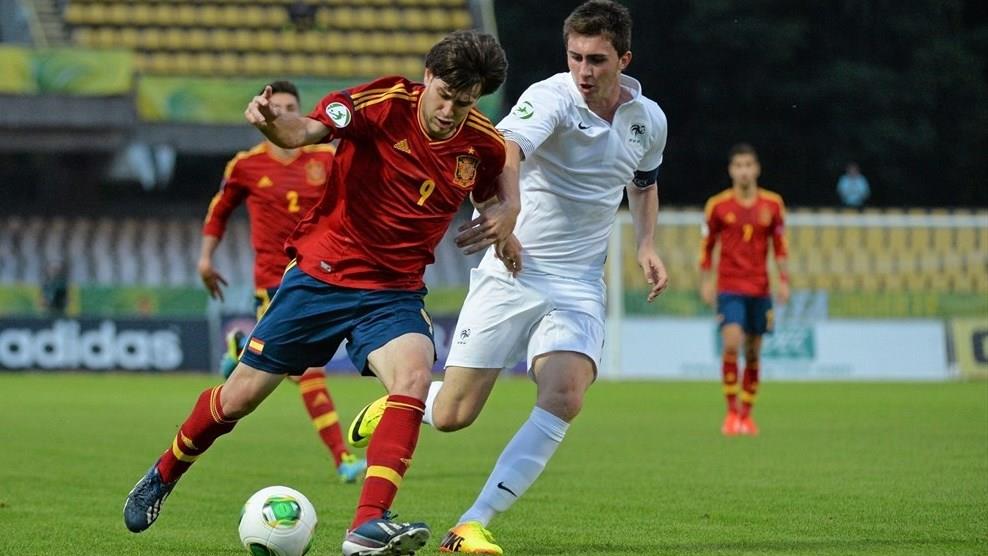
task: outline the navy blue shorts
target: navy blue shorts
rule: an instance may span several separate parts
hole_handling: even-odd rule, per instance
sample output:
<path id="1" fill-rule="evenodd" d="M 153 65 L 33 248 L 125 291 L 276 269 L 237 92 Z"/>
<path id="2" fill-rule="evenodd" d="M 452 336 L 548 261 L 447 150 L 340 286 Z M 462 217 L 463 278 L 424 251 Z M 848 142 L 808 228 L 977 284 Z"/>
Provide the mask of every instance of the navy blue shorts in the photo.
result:
<path id="1" fill-rule="evenodd" d="M 739 324 L 746 334 L 761 335 L 771 332 L 773 327 L 772 302 L 770 297 L 751 296 L 739 294 L 725 293 L 719 293 L 717 299 L 717 310 L 721 328 L 728 324 Z"/>
<path id="2" fill-rule="evenodd" d="M 331 285 L 315 279 L 293 266 L 286 273 L 267 311 L 257 324 L 247 342 L 241 361 L 255 369 L 277 374 L 301 375 L 308 367 L 324 365 L 334 354 L 344 339 L 348 340 L 347 351 L 352 362 L 365 375 L 371 375 L 367 362 L 368 355 L 393 339 L 408 333 L 419 333 L 433 339 L 431 320 L 424 308 L 425 289 L 413 291 L 373 290 L 354 289 Z"/>

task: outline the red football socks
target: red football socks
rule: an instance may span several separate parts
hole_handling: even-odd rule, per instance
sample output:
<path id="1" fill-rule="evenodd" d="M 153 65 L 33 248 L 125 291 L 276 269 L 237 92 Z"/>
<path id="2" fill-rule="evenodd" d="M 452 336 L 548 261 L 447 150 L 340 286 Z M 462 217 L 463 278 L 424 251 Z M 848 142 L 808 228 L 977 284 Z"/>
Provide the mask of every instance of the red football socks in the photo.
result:
<path id="1" fill-rule="evenodd" d="M 220 393 L 222 389 L 222 385 L 204 390 L 199 397 L 191 413 L 179 429 L 170 448 L 162 455 L 157 465 L 159 473 L 165 482 L 177 481 L 184 473 L 212 444 L 218 437 L 231 431 L 236 424 L 237 420 L 227 420 L 223 414 L 220 402 Z"/>
<path id="2" fill-rule="evenodd" d="M 384 511 L 390 508 L 406 471 L 410 465 L 417 442 L 425 406 L 424 402 L 409 396 L 392 395 L 387 398 L 386 408 L 372 438 L 366 454 L 368 467 L 356 513 L 351 526 L 351 530 L 369 520 L 381 517 Z"/>
<path id="3" fill-rule="evenodd" d="M 722 361 L 722 373 L 723 391 L 725 395 L 728 411 L 737 412 L 737 395 L 739 391 L 738 382 L 738 377 L 737 354 L 733 353 L 724 353 Z"/>
<path id="4" fill-rule="evenodd" d="M 316 430 L 323 442 L 331 452 L 337 468 L 341 463 L 343 456 L 349 454 L 343 440 L 338 417 L 334 403 L 325 383 L 325 373 L 320 370 L 308 370 L 301 378 L 299 382 L 299 389 L 303 402 Z"/>
<path id="5" fill-rule="evenodd" d="M 757 362 L 751 363 L 746 363 L 743 378 L 741 396 L 741 404 L 740 415 L 742 418 L 750 415 L 756 396 L 759 382 L 759 367 Z"/>

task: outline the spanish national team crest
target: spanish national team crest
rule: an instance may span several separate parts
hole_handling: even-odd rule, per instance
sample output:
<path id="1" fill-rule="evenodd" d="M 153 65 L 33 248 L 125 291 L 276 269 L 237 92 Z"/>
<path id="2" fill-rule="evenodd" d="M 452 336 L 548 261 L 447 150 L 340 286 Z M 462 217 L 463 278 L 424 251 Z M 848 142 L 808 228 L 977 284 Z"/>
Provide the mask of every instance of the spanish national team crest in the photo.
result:
<path id="1" fill-rule="evenodd" d="M 762 208 L 759 212 L 759 225 L 766 227 L 771 225 L 772 219 L 772 215 L 771 211 L 766 208 Z"/>
<path id="2" fill-rule="evenodd" d="M 454 178 L 454 182 L 459 186 L 463 188 L 471 187 L 475 182 L 480 159 L 474 156 L 468 155 L 458 155 Z"/>
<path id="3" fill-rule="evenodd" d="M 324 184 L 326 180 L 326 169 L 323 162 L 316 160 L 309 160 L 305 166 L 306 180 L 309 185 L 319 186 Z"/>

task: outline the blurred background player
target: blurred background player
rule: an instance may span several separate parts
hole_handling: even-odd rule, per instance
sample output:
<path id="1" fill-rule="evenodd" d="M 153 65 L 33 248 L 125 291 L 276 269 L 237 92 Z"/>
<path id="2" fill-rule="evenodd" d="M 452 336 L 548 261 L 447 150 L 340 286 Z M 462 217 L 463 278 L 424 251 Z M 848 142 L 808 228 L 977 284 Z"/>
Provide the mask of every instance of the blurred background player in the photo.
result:
<path id="1" fill-rule="evenodd" d="M 435 356 L 432 323 L 424 308 L 424 273 L 453 218 L 469 195 L 483 215 L 513 223 L 518 212 L 498 209 L 498 178 L 505 163 L 504 141 L 491 122 L 475 108 L 480 97 L 495 91 L 505 79 L 507 64 L 504 52 L 493 36 L 475 31 L 456 31 L 442 38 L 425 56 L 424 84 L 393 75 L 326 95 L 306 118 L 290 112 L 275 113 L 270 105 L 272 90 L 267 88 L 249 103 L 244 116 L 271 141 L 287 149 L 340 139 L 326 193 L 292 233 L 287 243 L 293 259 L 268 310 L 252 332 L 238 366 L 224 384 L 204 390 L 171 444 L 128 495 L 124 511 L 125 524 L 133 533 L 145 530 L 157 519 L 162 504 L 184 472 L 221 436 L 230 432 L 239 420 L 252 412 L 289 375 L 298 375 L 333 354 L 345 338 L 352 363 L 364 374 L 377 376 L 390 393 L 376 433 L 367 450 L 368 468 L 357 507 L 342 544 L 343 556 L 408 555 L 422 547 L 431 535 L 426 523 L 396 521 L 389 511 L 414 454 Z M 510 236 L 510 228 L 482 219 L 476 225 L 486 230 L 465 246 L 485 248 Z"/>
<path id="2" fill-rule="evenodd" d="M 424 421 L 445 432 L 469 426 L 480 413 L 501 371 L 525 358 L 539 395 L 530 415 L 503 450 L 476 500 L 447 534 L 439 549 L 444 552 L 503 554 L 487 527 L 496 515 L 508 510 L 537 480 L 563 440 L 570 425 L 582 409 L 585 393 L 595 379 L 602 355 L 605 307 L 604 262 L 617 211 L 626 191 L 635 232 L 636 258 L 649 288 L 646 301 L 651 302 L 668 284 L 665 267 L 655 250 L 654 233 L 658 208 L 657 177 L 667 139 L 667 119 L 657 104 L 643 95 L 641 83 L 623 73 L 631 61 L 631 15 L 625 7 L 609 0 L 596 0 L 579 5 L 565 21 L 563 32 L 569 71 L 531 85 L 497 127 L 505 136 L 508 155 L 503 176 L 520 195 L 521 210 L 512 242 L 489 252 L 471 275 L 469 291 L 457 323 L 443 381 L 431 384 Z M 366 415 L 370 424 L 384 401 L 379 399 L 358 415 L 348 434 L 352 441 L 373 431 L 359 423 Z M 457 240 L 469 239 L 474 231 L 465 231 Z"/>
<path id="3" fill-rule="evenodd" d="M 213 298 L 222 300 L 226 281 L 213 265 L 213 256 L 224 234 L 229 217 L 240 204 L 246 202 L 249 217 L 254 255 L 255 308 L 258 320 L 263 315 L 276 291 L 289 260 L 283 245 L 298 222 L 318 201 L 325 190 L 335 148 L 329 144 L 311 145 L 296 149 L 284 149 L 267 140 L 248 151 L 238 153 L 227 165 L 220 190 L 211 201 L 203 227 L 203 240 L 197 269 L 205 286 Z M 325 382 L 325 373 L 323 367 L 313 367 L 300 377 L 291 377 L 299 386 L 302 400 L 318 434 L 332 455 L 341 481 L 353 483 L 357 480 L 366 467 L 366 461 L 348 452 L 342 437 L 338 414 Z M 297 88 L 288 81 L 277 81 L 270 84 L 272 92 L 270 103 L 272 112 L 279 114 L 283 112 L 298 113 L 300 104 Z M 227 348 L 221 363 L 221 371 L 225 379 L 233 370 L 244 347 L 246 336 L 241 330 L 232 330 L 227 338 Z"/>
<path id="4" fill-rule="evenodd" d="M 706 204 L 700 262 L 701 276 L 700 294 L 704 302 L 716 308 L 722 337 L 722 380 L 727 403 L 727 413 L 722 426 L 723 435 L 758 435 L 758 428 L 751 415 L 759 381 L 759 360 L 762 336 L 773 329 L 773 317 L 767 261 L 770 242 L 779 274 L 777 297 L 782 305 L 788 301 L 790 291 L 786 261 L 787 246 L 784 234 L 784 205 L 781 196 L 758 186 L 761 169 L 755 149 L 750 144 L 740 143 L 730 148 L 728 170 L 733 187 L 709 198 Z M 740 391 L 740 407 L 738 403 L 738 356 L 743 340 L 745 365 Z M 719 242 L 720 246 L 716 285 L 713 278 L 712 257 L 714 248 Z"/>

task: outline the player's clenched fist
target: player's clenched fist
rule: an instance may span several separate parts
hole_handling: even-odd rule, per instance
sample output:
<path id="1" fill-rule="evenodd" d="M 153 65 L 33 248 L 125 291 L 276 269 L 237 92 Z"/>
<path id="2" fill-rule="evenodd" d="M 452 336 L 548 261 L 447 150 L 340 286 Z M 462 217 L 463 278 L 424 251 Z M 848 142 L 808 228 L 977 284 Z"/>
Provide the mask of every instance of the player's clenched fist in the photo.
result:
<path id="1" fill-rule="evenodd" d="M 264 126 L 272 122 L 277 116 L 272 109 L 270 105 L 270 99 L 273 93 L 271 86 L 266 86 L 262 92 L 251 100 L 245 111 L 245 116 L 248 122 L 256 126 Z"/>

